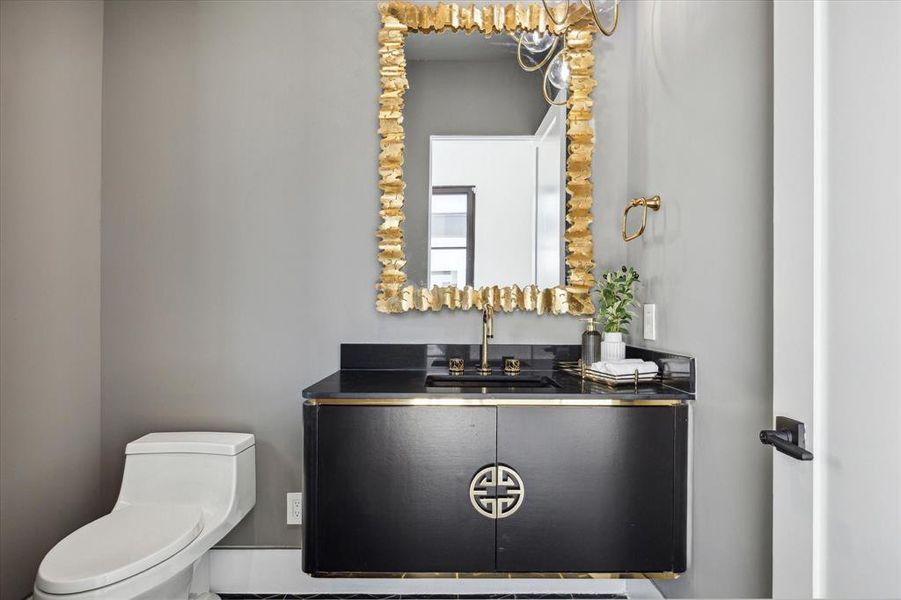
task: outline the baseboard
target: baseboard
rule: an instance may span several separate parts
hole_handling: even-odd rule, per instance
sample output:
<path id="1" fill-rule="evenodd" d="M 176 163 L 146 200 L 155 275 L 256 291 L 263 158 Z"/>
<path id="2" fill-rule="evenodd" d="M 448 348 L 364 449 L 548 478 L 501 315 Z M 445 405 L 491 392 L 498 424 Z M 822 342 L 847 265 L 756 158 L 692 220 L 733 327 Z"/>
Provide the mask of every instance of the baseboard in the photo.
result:
<path id="1" fill-rule="evenodd" d="M 650 580 L 558 579 L 543 578 L 527 579 L 409 579 L 313 578 L 301 571 L 302 555 L 300 549 L 224 549 L 210 550 L 210 587 L 213 592 L 227 594 L 379 594 L 401 595 L 422 594 L 514 594 L 518 593 L 575 594 L 621 594 L 631 598 L 663 599 L 662 595 Z"/>

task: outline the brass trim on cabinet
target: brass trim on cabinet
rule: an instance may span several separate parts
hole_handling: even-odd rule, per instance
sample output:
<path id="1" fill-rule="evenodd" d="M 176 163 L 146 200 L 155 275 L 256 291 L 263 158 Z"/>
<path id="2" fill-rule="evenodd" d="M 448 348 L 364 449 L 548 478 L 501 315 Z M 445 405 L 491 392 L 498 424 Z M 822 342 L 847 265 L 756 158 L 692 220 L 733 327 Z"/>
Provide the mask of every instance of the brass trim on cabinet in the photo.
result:
<path id="1" fill-rule="evenodd" d="M 670 571 L 664 572 L 608 572 L 604 573 L 586 572 L 497 572 L 475 573 L 441 572 L 398 572 L 394 573 L 378 572 L 317 572 L 315 576 L 327 578 L 375 578 L 379 579 L 390 578 L 417 579 L 515 579 L 525 578 L 546 579 L 645 579 L 674 580 L 679 578 L 680 574 Z"/>
<path id="2" fill-rule="evenodd" d="M 448 398 L 328 398 L 306 399 L 307 403 L 318 406 L 332 405 L 355 406 L 432 406 L 437 407 L 460 406 L 494 406 L 503 407 L 507 406 L 524 407 L 588 407 L 611 406 L 674 406 L 684 404 L 684 400 L 671 398 L 663 399 L 638 399 L 634 400 L 614 399 L 558 399 L 498 398 Z"/>
<path id="3" fill-rule="evenodd" d="M 574 11 L 562 26 L 552 22 L 542 4 L 490 4 L 481 6 L 439 2 L 436 6 L 399 1 L 389 1 L 378 4 L 382 24 L 378 36 L 381 91 L 379 98 L 379 119 L 380 151 L 378 161 L 381 223 L 378 228 L 378 259 L 382 267 L 377 289 L 376 309 L 382 313 L 401 313 L 415 310 L 425 311 L 482 309 L 487 305 L 506 312 L 521 310 L 543 313 L 585 315 L 595 313 L 591 292 L 595 284 L 591 212 L 593 193 L 591 170 L 595 138 L 592 116 L 592 93 L 597 84 L 593 76 L 594 58 L 592 47 L 595 25 L 590 15 L 580 8 Z M 569 92 L 567 101 L 566 216 L 565 244 L 566 284 L 542 289 L 536 286 L 443 287 L 421 288 L 407 283 L 403 228 L 405 183 L 403 176 L 405 137 L 403 122 L 404 94 L 408 86 L 404 48 L 406 37 L 411 31 L 425 34 L 440 33 L 446 30 L 485 34 L 538 30 L 562 34 L 570 68 Z"/>

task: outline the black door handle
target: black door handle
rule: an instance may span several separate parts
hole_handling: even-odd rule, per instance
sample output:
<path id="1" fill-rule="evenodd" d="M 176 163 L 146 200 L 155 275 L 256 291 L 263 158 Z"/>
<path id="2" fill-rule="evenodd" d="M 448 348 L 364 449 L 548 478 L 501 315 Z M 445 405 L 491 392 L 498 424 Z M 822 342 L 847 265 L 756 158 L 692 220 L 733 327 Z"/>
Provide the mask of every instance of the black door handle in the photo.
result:
<path id="1" fill-rule="evenodd" d="M 772 445 L 779 451 L 798 460 L 809 461 L 814 458 L 813 454 L 804 448 L 804 423 L 785 417 L 776 416 L 776 430 L 762 430 L 759 435 L 761 443 L 765 445 Z"/>

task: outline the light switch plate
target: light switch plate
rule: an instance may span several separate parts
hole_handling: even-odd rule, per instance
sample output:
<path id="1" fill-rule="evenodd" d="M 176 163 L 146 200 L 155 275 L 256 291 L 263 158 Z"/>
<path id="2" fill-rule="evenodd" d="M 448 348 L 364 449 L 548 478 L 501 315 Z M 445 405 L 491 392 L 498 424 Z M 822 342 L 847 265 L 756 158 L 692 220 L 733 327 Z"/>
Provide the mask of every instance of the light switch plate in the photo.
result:
<path id="1" fill-rule="evenodd" d="M 643 339 L 652 341 L 656 340 L 656 304 L 643 304 Z"/>
<path id="2" fill-rule="evenodd" d="M 298 492 L 299 493 L 287 493 L 287 525 L 302 525 L 302 493 Z"/>

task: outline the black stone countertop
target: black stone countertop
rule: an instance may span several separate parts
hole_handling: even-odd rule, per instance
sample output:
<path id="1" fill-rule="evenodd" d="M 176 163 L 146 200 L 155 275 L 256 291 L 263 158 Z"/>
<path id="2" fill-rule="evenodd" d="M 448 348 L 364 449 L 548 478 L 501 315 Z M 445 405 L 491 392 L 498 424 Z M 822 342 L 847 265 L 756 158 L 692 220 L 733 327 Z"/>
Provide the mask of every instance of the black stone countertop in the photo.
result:
<path id="1" fill-rule="evenodd" d="M 414 398 L 515 399 L 612 400 L 694 400 L 695 367 L 693 358 L 634 347 L 627 347 L 627 357 L 639 357 L 657 362 L 666 376 L 664 381 L 614 387 L 587 381 L 554 368 L 554 362 L 562 360 L 572 360 L 578 357 L 579 346 L 494 345 L 489 347 L 489 359 L 495 375 L 502 375 L 502 357 L 510 356 L 521 358 L 523 376 L 548 376 L 558 387 L 520 387 L 484 388 L 426 387 L 426 377 L 431 374 L 447 375 L 447 358 L 464 357 L 468 374 L 472 374 L 478 362 L 479 345 L 371 344 L 341 344 L 341 369 L 304 390 L 303 399 L 405 399 Z"/>

